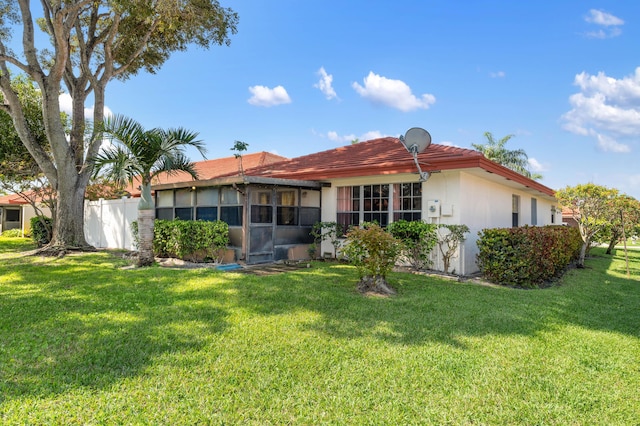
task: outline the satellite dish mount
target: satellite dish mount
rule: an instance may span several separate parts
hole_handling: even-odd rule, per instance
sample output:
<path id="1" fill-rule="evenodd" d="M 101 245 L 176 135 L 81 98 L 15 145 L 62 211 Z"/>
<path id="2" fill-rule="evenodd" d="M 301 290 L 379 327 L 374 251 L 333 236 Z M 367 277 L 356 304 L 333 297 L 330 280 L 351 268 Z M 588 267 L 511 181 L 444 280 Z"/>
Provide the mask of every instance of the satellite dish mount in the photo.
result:
<path id="1" fill-rule="evenodd" d="M 412 154 L 420 176 L 420 182 L 424 182 L 430 177 L 430 173 L 426 171 L 423 172 L 418 161 L 418 154 L 426 150 L 431 143 L 431 136 L 425 129 L 414 127 L 409 129 L 404 136 L 401 135 L 399 139 L 408 152 Z"/>

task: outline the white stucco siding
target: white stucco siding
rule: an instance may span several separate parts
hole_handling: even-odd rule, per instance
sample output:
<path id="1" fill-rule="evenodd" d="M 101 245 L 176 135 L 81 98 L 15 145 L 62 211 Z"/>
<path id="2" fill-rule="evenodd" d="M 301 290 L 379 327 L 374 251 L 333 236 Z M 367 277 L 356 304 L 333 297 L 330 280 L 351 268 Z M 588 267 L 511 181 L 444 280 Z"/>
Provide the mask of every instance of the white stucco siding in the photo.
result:
<path id="1" fill-rule="evenodd" d="M 464 243 L 456 258 L 452 259 L 451 269 L 462 275 L 468 275 L 478 271 L 476 263 L 478 232 L 488 228 L 508 228 L 512 226 L 512 196 L 520 196 L 519 226 L 532 225 L 531 199 L 536 198 L 536 226 L 551 225 L 551 207 L 556 205 L 555 200 L 547 195 L 528 190 L 520 185 L 480 170 L 471 172 L 455 170 L 435 173 L 422 185 L 422 217 L 427 223 L 467 225 L 470 230 Z M 414 174 L 389 175 L 331 180 L 331 186 L 322 189 L 322 221 L 337 221 L 337 188 L 343 186 L 402 183 L 418 181 L 418 176 Z M 435 248 L 433 260 L 435 269 L 442 268 L 441 256 Z M 331 245 L 323 243 L 322 252 L 332 251 Z M 436 213 L 430 213 L 429 209 L 435 203 L 437 207 Z M 558 223 L 559 217 L 554 221 Z"/>

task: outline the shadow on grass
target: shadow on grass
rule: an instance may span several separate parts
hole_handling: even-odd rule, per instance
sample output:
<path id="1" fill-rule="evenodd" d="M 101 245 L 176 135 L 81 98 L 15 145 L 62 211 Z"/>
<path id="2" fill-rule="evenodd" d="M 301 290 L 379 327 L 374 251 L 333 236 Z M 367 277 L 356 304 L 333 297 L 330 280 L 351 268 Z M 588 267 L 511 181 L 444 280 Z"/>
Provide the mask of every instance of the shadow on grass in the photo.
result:
<path id="1" fill-rule="evenodd" d="M 358 278 L 354 269 L 344 265 L 316 264 L 314 270 L 291 273 L 278 278 L 247 281 L 238 279 L 234 283 L 237 296 L 235 303 L 260 315 L 277 315 L 302 309 L 321 314 L 320 320 L 304 325 L 307 329 L 340 339 L 352 339 L 372 337 L 396 344 L 418 345 L 428 341 L 437 341 L 457 347 L 465 347 L 465 338 L 489 335 L 533 335 L 553 327 L 571 324 L 597 330 L 609 331 L 635 336 L 639 336 L 640 312 L 640 281 L 637 273 L 634 280 L 611 274 L 619 269 L 619 259 L 601 258 L 593 261 L 588 269 L 570 271 L 557 286 L 541 290 L 522 290 L 481 286 L 476 284 L 460 283 L 432 277 L 399 273 L 391 275 L 389 281 L 399 290 L 399 295 L 391 298 L 363 297 L 355 291 Z M 640 254 L 634 258 L 634 271 L 640 264 Z"/>
<path id="2" fill-rule="evenodd" d="M 567 324 L 593 329 L 638 336 L 640 320 L 640 282 L 637 275 L 630 280 L 619 273 L 620 258 L 593 258 L 588 269 L 570 271 L 561 286 L 540 290 L 520 290 L 482 286 L 417 275 L 398 273 L 390 275 L 390 281 L 399 291 L 399 296 L 388 298 L 364 297 L 356 292 L 356 270 L 346 265 L 316 263 L 313 268 L 273 276 L 259 277 L 236 273 L 219 273 L 207 270 L 172 270 L 158 267 L 129 270 L 117 269 L 124 264 L 103 253 L 53 260 L 0 261 L 0 402 L 7 398 L 40 397 L 82 387 L 93 389 L 106 388 L 125 378 L 146 374 L 157 358 L 178 353 L 192 353 L 195 361 L 200 351 L 224 351 L 215 337 L 228 329 L 230 317 L 238 310 L 257 316 L 287 315 L 305 310 L 315 314 L 313 321 L 292 323 L 302 331 L 337 340 L 366 339 L 397 345 L 419 345 L 430 341 L 466 349 L 470 338 L 494 335 L 533 335 Z M 639 252 L 633 259 L 633 270 L 638 271 L 640 256 Z"/>
<path id="3" fill-rule="evenodd" d="M 174 291 L 182 280 L 197 280 L 198 272 L 173 271 L 156 268 L 121 270 L 114 268 L 107 255 L 94 254 L 75 259 L 71 257 L 50 262 L 45 268 L 31 265 L 27 260 L 21 268 L 14 268 L 0 261 L 0 273 L 11 271 L 13 280 L 9 285 L 0 283 L 0 404 L 4 399 L 24 397 L 43 397 L 81 387 L 96 389 L 107 387 L 123 378 L 139 375 L 157 358 L 166 354 L 196 352 L 211 344 L 211 336 L 223 332 L 227 326 L 228 311 L 216 303 L 220 295 L 215 286 L 204 287 L 195 292 Z M 32 281 L 39 276 L 41 281 Z"/>

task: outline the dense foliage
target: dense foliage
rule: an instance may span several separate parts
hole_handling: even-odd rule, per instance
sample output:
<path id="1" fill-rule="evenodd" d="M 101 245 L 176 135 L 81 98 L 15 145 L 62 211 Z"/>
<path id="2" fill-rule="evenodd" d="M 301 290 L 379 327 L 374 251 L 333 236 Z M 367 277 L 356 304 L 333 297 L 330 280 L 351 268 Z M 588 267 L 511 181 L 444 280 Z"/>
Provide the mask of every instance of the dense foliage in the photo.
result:
<path id="1" fill-rule="evenodd" d="M 154 253 L 162 257 L 176 257 L 181 259 L 194 261 L 210 259 L 219 260 L 220 250 L 224 249 L 229 242 L 228 231 L 228 225 L 221 221 L 189 221 L 175 220 L 171 221 L 157 220 L 154 227 Z"/>
<path id="2" fill-rule="evenodd" d="M 32 238 L 38 247 L 42 247 L 50 242 L 52 234 L 52 228 L 53 224 L 51 218 L 44 216 L 35 216 L 30 219 L 30 223 Z"/>
<path id="3" fill-rule="evenodd" d="M 477 244 L 480 250 L 477 257 L 478 265 L 484 277 L 493 282 L 504 285 L 532 288 L 541 286 L 549 280 L 559 275 L 570 263 L 578 258 L 582 241 L 579 231 L 574 227 L 551 226 L 544 227 L 525 227 L 494 229 L 486 229 L 480 232 Z"/>
<path id="4" fill-rule="evenodd" d="M 438 242 L 437 224 L 430 224 L 420 221 L 412 221 L 400 220 L 389 224 L 387 231 L 402 243 L 401 259 L 407 262 L 416 270 L 424 269 L 430 265 L 429 255 Z"/>
<path id="5" fill-rule="evenodd" d="M 215 260 L 220 261 L 222 254 L 222 250 L 229 244 L 228 224 L 221 221 L 208 221 L 156 220 L 154 227 L 153 252 L 157 257 L 173 257 L 191 261 Z M 134 242 L 138 243 L 138 225 L 136 221 L 132 225 Z"/>
<path id="6" fill-rule="evenodd" d="M 358 287 L 360 291 L 364 293 L 370 291 L 378 293 L 389 294 L 396 293 L 393 289 L 389 288 L 386 282 L 386 278 L 395 265 L 402 247 L 400 241 L 375 223 L 366 223 L 361 227 L 354 227 L 346 234 L 346 243 L 341 252 L 350 263 L 356 267 L 360 280 Z"/>

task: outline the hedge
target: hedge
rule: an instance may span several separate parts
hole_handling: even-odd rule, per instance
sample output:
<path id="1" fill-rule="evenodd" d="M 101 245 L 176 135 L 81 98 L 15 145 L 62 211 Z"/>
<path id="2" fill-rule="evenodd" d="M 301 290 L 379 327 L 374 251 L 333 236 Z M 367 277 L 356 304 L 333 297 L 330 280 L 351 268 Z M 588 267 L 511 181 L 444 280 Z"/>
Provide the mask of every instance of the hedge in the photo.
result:
<path id="1" fill-rule="evenodd" d="M 221 221 L 213 221 L 155 220 L 154 225 L 154 236 L 153 247 L 154 255 L 160 257 L 173 257 L 190 261 L 215 260 L 219 261 L 222 255 L 221 251 L 229 244 L 228 224 Z M 138 222 L 132 222 L 133 237 L 136 247 L 138 244 Z"/>
<path id="2" fill-rule="evenodd" d="M 42 247 L 50 242 L 52 236 L 51 231 L 53 226 L 52 219 L 48 217 L 44 216 L 35 216 L 30 219 L 31 234 L 32 240 L 36 243 L 37 247 Z"/>
<path id="3" fill-rule="evenodd" d="M 512 286 L 528 288 L 537 288 L 562 273 L 570 263 L 578 258 L 582 240 L 577 228 L 562 226 L 526 227 L 491 229 L 486 229 L 479 232 L 477 262 L 483 277 L 495 283 Z"/>

